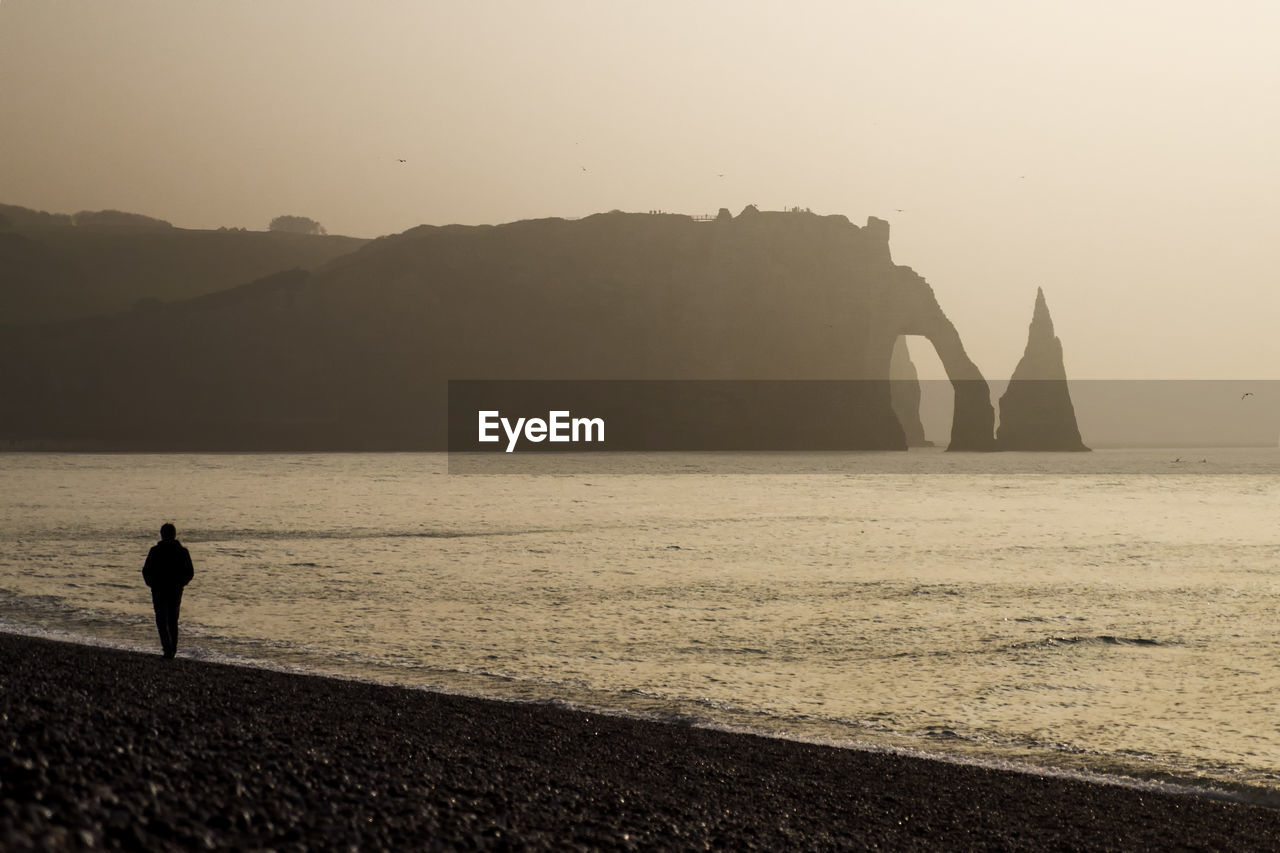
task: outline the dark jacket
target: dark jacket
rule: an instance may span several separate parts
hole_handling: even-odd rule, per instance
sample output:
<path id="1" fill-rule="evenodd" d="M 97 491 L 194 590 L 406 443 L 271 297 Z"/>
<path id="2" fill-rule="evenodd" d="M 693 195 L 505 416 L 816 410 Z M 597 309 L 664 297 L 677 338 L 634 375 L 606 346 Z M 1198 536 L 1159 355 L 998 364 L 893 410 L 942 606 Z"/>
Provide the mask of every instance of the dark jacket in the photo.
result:
<path id="1" fill-rule="evenodd" d="M 154 589 L 181 589 L 191 581 L 194 575 L 194 571 L 189 551 L 176 540 L 162 540 L 150 549 L 142 571 L 146 584 Z"/>

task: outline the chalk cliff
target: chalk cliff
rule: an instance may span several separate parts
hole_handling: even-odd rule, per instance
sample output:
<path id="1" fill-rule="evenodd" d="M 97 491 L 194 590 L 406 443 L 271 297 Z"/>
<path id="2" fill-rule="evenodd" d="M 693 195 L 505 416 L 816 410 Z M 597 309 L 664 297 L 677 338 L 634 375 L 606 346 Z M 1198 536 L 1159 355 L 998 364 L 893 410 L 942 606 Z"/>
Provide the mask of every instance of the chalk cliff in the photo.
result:
<path id="1" fill-rule="evenodd" d="M 576 220 L 544 219 L 489 226 L 424 226 L 377 240 L 312 272 L 299 270 L 187 301 L 166 302 L 110 317 L 49 326 L 12 328 L 0 337 L 0 384 L 9 404 L 0 409 L 0 441 L 131 449 L 207 449 L 432 450 L 446 446 L 448 380 L 858 380 L 848 419 L 829 425 L 818 444 L 853 449 L 904 449 L 908 442 L 891 408 L 889 374 L 894 342 L 907 333 L 931 340 L 957 391 L 950 450 L 992 450 L 994 419 L 989 390 L 924 278 L 890 258 L 888 223 L 873 217 L 861 228 L 842 217 L 749 209 L 704 222 L 682 215 L 607 213 Z M 785 424 L 789 413 L 760 406 L 759 418 Z"/>
<path id="2" fill-rule="evenodd" d="M 920 414 L 921 391 L 917 369 L 912 361 L 904 338 L 900 337 L 895 340 L 890 367 L 891 398 L 894 411 L 902 427 L 908 447 L 931 447 L 934 443 L 926 439 Z"/>
<path id="3" fill-rule="evenodd" d="M 1015 370 L 1005 394 L 1000 399 L 1000 424 L 997 433 L 997 449 L 1029 451 L 1089 451 L 1082 441 L 1068 387 L 1061 342 L 1056 335 L 1042 289 L 1038 289 L 1025 352 Z"/>

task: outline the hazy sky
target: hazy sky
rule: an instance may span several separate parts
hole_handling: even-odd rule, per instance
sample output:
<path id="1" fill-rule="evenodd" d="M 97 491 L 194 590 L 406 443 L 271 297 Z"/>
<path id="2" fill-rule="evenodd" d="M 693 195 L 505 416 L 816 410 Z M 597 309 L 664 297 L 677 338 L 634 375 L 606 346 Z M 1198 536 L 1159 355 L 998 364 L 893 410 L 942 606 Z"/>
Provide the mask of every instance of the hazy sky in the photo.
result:
<path id="1" fill-rule="evenodd" d="M 1037 286 L 1043 286 L 1074 378 L 1280 378 L 1280 50 L 1280 4 L 1269 2 L 1030 2 L 1026 1 L 832 2 L 481 0 L 0 0 L 0 201 L 59 212 L 112 207 L 157 216 L 183 227 L 244 226 L 261 230 L 278 213 L 310 215 L 333 232 L 374 237 L 425 223 L 487 223 L 623 209 L 705 213 L 752 204 L 891 220 L 894 258 L 926 276 L 985 374 L 1008 377 L 1021 353 Z"/>

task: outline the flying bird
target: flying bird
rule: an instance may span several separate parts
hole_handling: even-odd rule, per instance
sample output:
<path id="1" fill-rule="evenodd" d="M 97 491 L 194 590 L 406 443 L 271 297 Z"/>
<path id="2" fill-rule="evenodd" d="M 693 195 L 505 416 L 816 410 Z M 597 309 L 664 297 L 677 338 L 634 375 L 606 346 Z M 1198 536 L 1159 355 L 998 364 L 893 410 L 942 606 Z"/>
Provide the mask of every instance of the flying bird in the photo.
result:
<path id="1" fill-rule="evenodd" d="M 407 162 L 406 160 L 402 158 L 398 158 L 398 162 L 400 163 L 404 163 Z"/>
<path id="2" fill-rule="evenodd" d="M 1253 396 L 1253 392 L 1244 392 L 1246 393 L 1242 394 L 1241 400 L 1245 399 L 1245 398 Z"/>

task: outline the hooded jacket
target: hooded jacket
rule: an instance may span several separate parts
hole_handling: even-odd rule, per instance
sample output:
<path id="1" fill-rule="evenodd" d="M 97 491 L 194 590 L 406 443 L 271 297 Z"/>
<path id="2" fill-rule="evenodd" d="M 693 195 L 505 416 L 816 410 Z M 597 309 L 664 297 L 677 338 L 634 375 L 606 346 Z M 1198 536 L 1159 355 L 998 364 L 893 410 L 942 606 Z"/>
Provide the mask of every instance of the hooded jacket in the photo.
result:
<path id="1" fill-rule="evenodd" d="M 153 589 L 166 590 L 180 590 L 192 580 L 194 573 L 193 565 L 188 550 L 175 539 L 162 540 L 150 549 L 142 571 L 146 584 Z"/>

